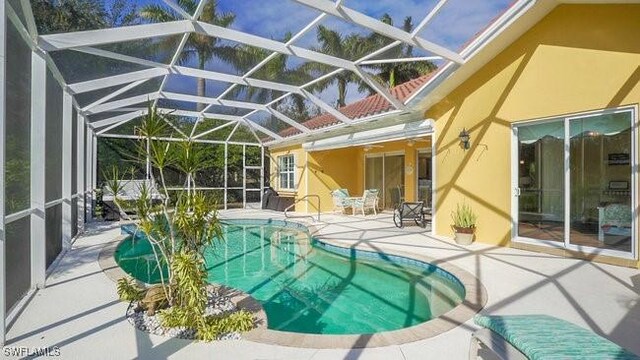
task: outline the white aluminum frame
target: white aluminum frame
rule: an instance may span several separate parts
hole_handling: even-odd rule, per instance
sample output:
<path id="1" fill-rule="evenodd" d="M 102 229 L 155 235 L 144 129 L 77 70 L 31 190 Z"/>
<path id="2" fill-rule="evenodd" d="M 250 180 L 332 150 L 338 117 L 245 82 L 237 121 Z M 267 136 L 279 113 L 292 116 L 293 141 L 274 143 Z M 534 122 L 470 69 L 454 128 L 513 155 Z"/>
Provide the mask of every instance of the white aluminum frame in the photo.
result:
<path id="1" fill-rule="evenodd" d="M 601 255 L 634 260 L 638 260 L 638 207 L 637 190 L 639 182 L 638 175 L 638 164 L 640 160 L 638 156 L 638 105 L 624 106 L 538 119 L 520 121 L 512 124 L 511 147 L 511 202 L 512 222 L 511 241 L 545 247 L 565 249 L 589 255 Z M 632 227 L 631 231 L 632 235 L 631 252 L 625 252 L 616 250 L 578 245 L 571 243 L 569 222 L 571 217 L 570 210 L 571 199 L 570 166 L 570 147 L 569 138 L 571 121 L 597 116 L 615 113 L 627 113 L 631 112 L 631 164 L 631 189 Z M 564 125 L 563 169 L 564 183 L 563 194 L 564 211 L 563 215 L 564 223 L 564 241 L 560 242 L 518 236 L 519 210 L 518 202 L 519 192 L 518 176 L 519 172 L 518 163 L 519 159 L 518 142 L 518 128 L 523 125 L 544 123 L 550 121 L 562 121 Z"/>
<path id="2" fill-rule="evenodd" d="M 316 79 L 299 87 L 279 82 L 254 79 L 250 76 L 279 54 L 291 55 L 305 60 L 332 66 L 338 69 L 323 78 L 330 77 L 341 71 L 352 71 L 379 94 L 392 104 L 393 111 L 404 110 L 409 100 L 402 102 L 397 99 L 385 88 L 372 79 L 361 67 L 371 64 L 444 59 L 451 64 L 464 64 L 466 60 L 462 52 L 456 52 L 424 39 L 418 35 L 434 18 L 446 4 L 448 0 L 440 0 L 425 16 L 410 34 L 345 6 L 341 1 L 321 3 L 310 0 L 293 0 L 321 13 L 285 43 L 252 34 L 199 21 L 199 15 L 204 7 L 205 1 L 201 1 L 194 16 L 181 11 L 177 4 L 170 0 L 162 0 L 185 19 L 180 20 L 107 29 L 84 31 L 36 36 L 36 46 L 47 52 L 70 49 L 95 55 L 149 66 L 153 68 L 68 85 L 71 93 L 76 94 L 122 84 L 126 85 L 115 93 L 120 94 L 136 87 L 153 77 L 162 76 L 163 80 L 157 92 L 132 97 L 112 102 L 107 101 L 118 95 L 110 94 L 81 109 L 90 114 L 117 110 L 148 99 L 156 102 L 161 98 L 208 104 L 200 113 L 191 134 L 183 136 L 190 138 L 198 138 L 197 126 L 211 105 L 220 105 L 244 108 L 266 112 L 300 131 L 295 137 L 323 132 L 327 129 L 312 130 L 276 111 L 272 105 L 292 94 L 299 94 L 339 120 L 343 126 L 350 125 L 353 121 L 325 102 L 305 89 L 321 79 Z M 272 54 L 241 76 L 232 75 L 181 66 L 176 63 L 189 35 L 194 33 L 214 37 L 272 51 Z M 296 41 L 311 30 L 326 17 L 336 17 L 360 27 L 366 28 L 396 41 L 356 61 L 352 61 L 331 56 L 295 45 Z M 148 60 L 115 53 L 94 47 L 103 44 L 128 41 L 171 35 L 183 35 L 168 65 Z M 165 92 L 167 77 L 172 74 L 229 82 L 230 87 L 216 98 L 195 96 Z M 268 104 L 253 104 L 224 99 L 226 95 L 238 85 L 243 85 L 286 92 L 286 94 Z M 425 50 L 435 55 L 426 57 L 391 59 L 370 59 L 400 44 L 405 44 Z M 282 142 L 284 138 L 249 119 L 248 115 L 241 117 L 258 131 L 273 138 L 266 143 L 270 145 Z M 503 18 L 491 27 L 492 35 L 513 16 Z M 112 129 L 129 120 L 125 116 L 108 123 Z M 473 41 L 474 49 L 483 42 Z M 520 0 L 519 3 L 526 4 L 531 0 Z"/>
<path id="3" fill-rule="evenodd" d="M 31 286 L 35 288 L 43 288 L 45 284 L 46 258 L 46 215 L 45 202 L 46 152 L 44 144 L 46 143 L 46 102 L 42 99 L 46 99 L 47 65 L 42 55 L 36 52 L 32 52 L 31 77 L 31 140 L 30 144 L 31 202 L 32 215 L 30 220 L 31 224 Z"/>
<path id="4" fill-rule="evenodd" d="M 6 243 L 5 232 L 6 228 L 5 221 L 5 176 L 0 176 L 0 346 L 4 346 L 6 338 L 6 247 Z M 6 70 L 5 66 L 6 62 L 6 16 L 0 16 L 0 79 L 6 79 Z M 0 81 L 0 138 L 4 141 L 6 134 L 6 94 L 5 90 L 6 86 L 6 81 Z M 5 146 L 0 146 L 0 174 L 5 174 Z M 5 14 L 5 1 L 0 1 L 0 14 Z"/>

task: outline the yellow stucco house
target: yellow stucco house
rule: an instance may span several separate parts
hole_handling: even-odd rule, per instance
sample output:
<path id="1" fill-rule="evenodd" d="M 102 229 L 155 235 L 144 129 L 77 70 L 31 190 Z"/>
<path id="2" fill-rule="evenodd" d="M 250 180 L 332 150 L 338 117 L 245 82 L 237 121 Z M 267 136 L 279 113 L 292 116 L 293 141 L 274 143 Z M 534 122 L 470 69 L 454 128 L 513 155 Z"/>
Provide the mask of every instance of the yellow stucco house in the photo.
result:
<path id="1" fill-rule="evenodd" d="M 342 188 L 357 196 L 370 187 L 380 189 L 379 209 L 390 209 L 401 200 L 427 202 L 433 209 L 432 233 L 437 236 L 452 237 L 451 212 L 459 202 L 468 202 L 479 216 L 476 241 L 580 257 L 634 267 L 638 267 L 638 104 L 640 100 L 640 4 L 621 1 L 548 1 L 517 2 L 462 51 L 469 59 L 462 65 L 445 65 L 430 75 L 390 89 L 394 95 L 408 105 L 409 111 L 386 112 L 390 108 L 377 94 L 338 110 L 352 118 L 365 120 L 344 126 L 328 114 L 303 123 L 310 128 L 326 128 L 324 135 L 292 140 L 269 148 L 271 163 L 271 184 L 278 192 L 301 198 L 312 193 L 321 197 L 321 211 L 333 211 L 331 191 Z M 313 202 L 299 202 L 296 211 L 317 211 Z M 470 138 L 468 150 L 461 142 L 460 132 L 467 130 Z"/>

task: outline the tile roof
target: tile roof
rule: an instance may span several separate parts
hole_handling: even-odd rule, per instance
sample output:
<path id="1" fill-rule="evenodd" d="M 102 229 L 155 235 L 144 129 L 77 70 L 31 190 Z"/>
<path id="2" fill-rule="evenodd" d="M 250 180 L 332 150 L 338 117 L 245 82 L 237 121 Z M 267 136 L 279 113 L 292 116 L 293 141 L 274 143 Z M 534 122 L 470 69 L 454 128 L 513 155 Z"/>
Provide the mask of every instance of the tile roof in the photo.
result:
<path id="1" fill-rule="evenodd" d="M 385 98 L 378 94 L 375 94 L 353 103 L 347 105 L 338 109 L 344 115 L 353 120 L 382 113 L 394 108 Z M 437 71 L 435 70 L 428 74 L 406 82 L 396 86 L 390 89 L 391 94 L 403 103 L 433 76 Z M 332 115 L 327 113 L 325 113 L 300 123 L 309 129 L 314 130 L 340 123 L 340 121 Z M 298 129 L 291 127 L 280 132 L 279 135 L 286 137 L 296 135 L 302 133 Z"/>

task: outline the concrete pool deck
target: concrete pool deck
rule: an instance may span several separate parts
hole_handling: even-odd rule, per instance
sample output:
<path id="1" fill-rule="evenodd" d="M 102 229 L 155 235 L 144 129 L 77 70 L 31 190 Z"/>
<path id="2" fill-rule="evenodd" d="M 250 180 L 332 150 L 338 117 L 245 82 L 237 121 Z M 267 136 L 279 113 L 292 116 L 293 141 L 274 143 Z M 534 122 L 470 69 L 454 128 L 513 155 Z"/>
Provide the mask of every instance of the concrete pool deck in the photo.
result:
<path id="1" fill-rule="evenodd" d="M 344 349 L 312 349 L 263 344 L 246 340 L 200 343 L 151 335 L 135 330 L 124 317 L 127 305 L 116 298 L 115 285 L 103 272 L 98 263 L 98 256 L 105 243 L 114 239 L 120 233 L 117 224 L 90 224 L 87 233 L 78 239 L 47 280 L 47 286 L 33 295 L 20 315 L 11 325 L 6 346 L 34 348 L 59 346 L 61 358 L 122 359 L 201 358 L 258 359 L 438 359 L 466 359 L 471 332 L 476 328 L 470 321 L 434 337 L 400 345 L 361 349 L 356 347 Z M 407 252 L 435 259 L 434 264 L 449 263 L 465 270 L 478 278 L 487 289 L 488 301 L 481 314 L 523 314 L 542 313 L 559 317 L 590 329 L 640 355 L 640 344 L 637 340 L 640 329 L 640 271 L 631 269 L 476 243 L 467 247 L 458 246 L 450 240 L 427 235 L 417 227 L 395 228 L 389 213 L 375 216 L 322 215 L 322 221 L 316 224 L 317 236 L 345 246 L 356 246 L 381 251 Z M 283 218 L 279 213 L 245 210 L 222 211 L 223 216 L 249 218 Z M 364 335 L 360 342 L 368 341 Z"/>

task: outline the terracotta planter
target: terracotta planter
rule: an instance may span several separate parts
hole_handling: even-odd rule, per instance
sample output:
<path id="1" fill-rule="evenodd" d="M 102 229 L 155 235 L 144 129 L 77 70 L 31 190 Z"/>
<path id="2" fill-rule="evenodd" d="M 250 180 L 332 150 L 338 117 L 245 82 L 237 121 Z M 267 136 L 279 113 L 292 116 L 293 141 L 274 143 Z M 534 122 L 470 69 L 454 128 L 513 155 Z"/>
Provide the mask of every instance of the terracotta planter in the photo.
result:
<path id="1" fill-rule="evenodd" d="M 460 245 L 469 245 L 473 242 L 474 236 L 475 228 L 465 228 L 455 227 L 454 225 L 455 236 L 454 238 L 456 243 Z"/>

